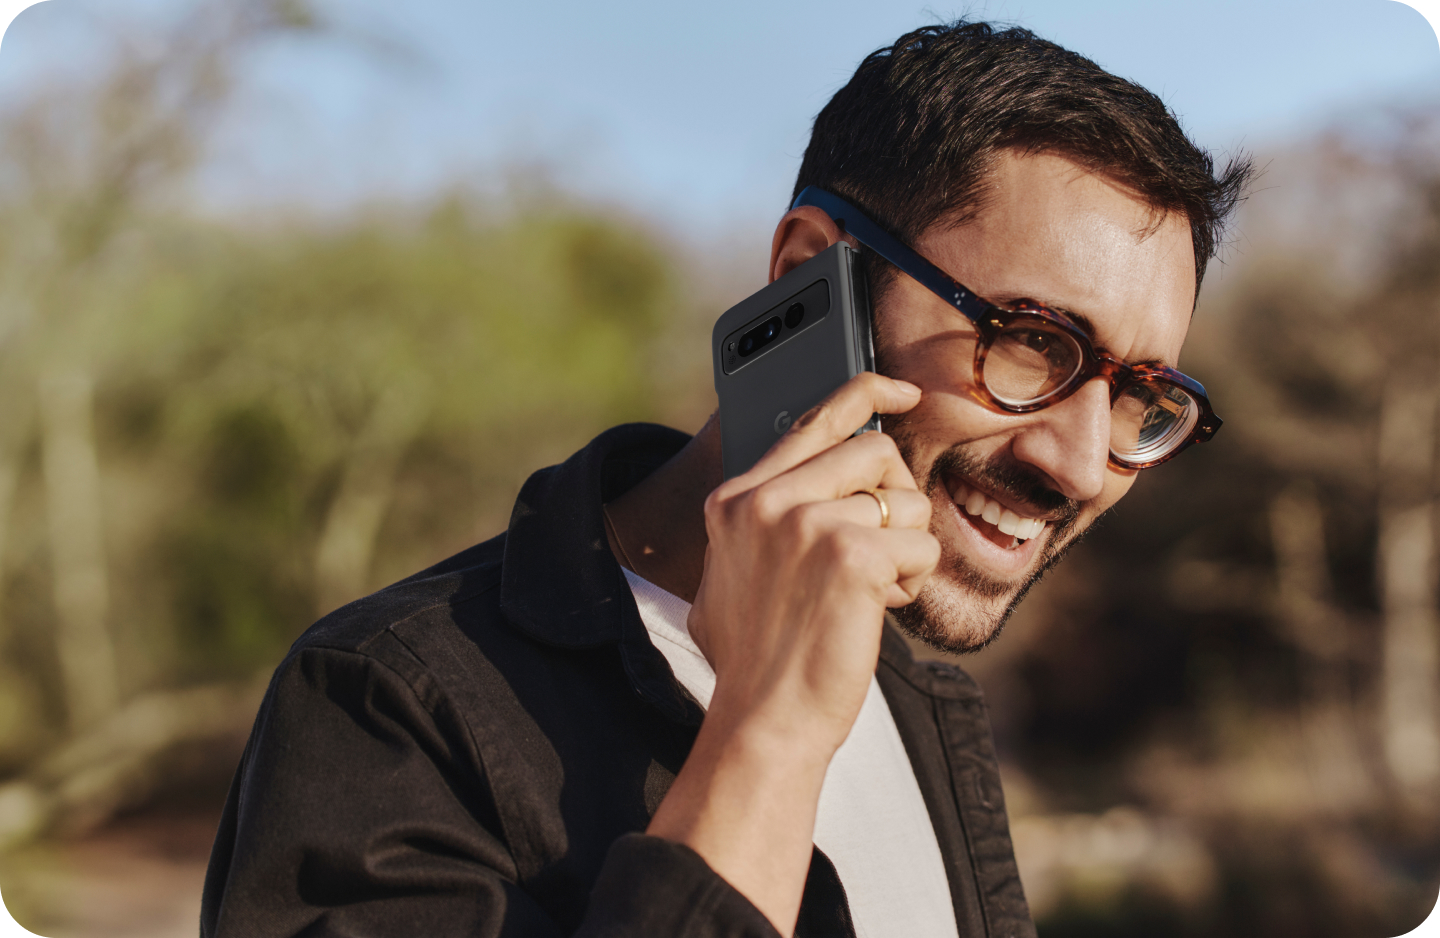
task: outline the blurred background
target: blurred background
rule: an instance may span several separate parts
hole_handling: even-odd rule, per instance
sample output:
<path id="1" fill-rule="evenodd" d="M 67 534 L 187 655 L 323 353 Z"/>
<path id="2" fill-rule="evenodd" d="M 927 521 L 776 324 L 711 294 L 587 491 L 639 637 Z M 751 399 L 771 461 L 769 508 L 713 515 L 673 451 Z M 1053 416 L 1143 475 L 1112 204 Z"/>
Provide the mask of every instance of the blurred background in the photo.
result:
<path id="1" fill-rule="evenodd" d="M 1025 604 L 994 647 L 959 661 L 986 686 L 1003 767 L 1017 855 L 1041 936 L 1391 936 L 1411 929 L 1432 909 L 1440 883 L 1440 456 L 1440 43 L 1419 13 L 1391 0 L 1182 4 L 998 2 L 947 11 L 907 2 L 598 5 L 290 0 L 49 0 L 22 13 L 0 44 L 0 889 L 18 922 L 43 936 L 193 936 L 210 836 L 265 681 L 291 641 L 318 615 L 502 530 L 522 480 L 616 422 L 648 419 L 694 431 L 714 406 L 706 344 L 715 316 L 763 284 L 771 227 L 784 209 L 813 116 L 864 55 L 912 28 L 960 13 L 1026 25 L 1157 91 L 1216 158 L 1252 150 L 1262 171 L 1206 284 L 1182 367 L 1205 382 L 1227 426 L 1215 442 L 1153 471 Z"/>

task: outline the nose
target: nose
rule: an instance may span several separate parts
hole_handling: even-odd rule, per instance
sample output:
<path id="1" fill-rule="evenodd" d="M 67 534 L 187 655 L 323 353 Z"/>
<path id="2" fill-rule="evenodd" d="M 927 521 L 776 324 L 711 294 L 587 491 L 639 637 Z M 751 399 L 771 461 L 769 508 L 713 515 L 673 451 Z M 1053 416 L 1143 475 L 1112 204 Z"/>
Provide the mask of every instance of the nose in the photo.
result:
<path id="1" fill-rule="evenodd" d="M 1100 495 L 1104 483 L 1109 454 L 1111 410 L 1108 380 L 1098 377 L 1089 381 L 1067 399 L 1034 414 L 1034 420 L 1014 439 L 1013 451 L 1016 458 L 1047 474 L 1061 493 L 1077 501 L 1087 501 Z"/>

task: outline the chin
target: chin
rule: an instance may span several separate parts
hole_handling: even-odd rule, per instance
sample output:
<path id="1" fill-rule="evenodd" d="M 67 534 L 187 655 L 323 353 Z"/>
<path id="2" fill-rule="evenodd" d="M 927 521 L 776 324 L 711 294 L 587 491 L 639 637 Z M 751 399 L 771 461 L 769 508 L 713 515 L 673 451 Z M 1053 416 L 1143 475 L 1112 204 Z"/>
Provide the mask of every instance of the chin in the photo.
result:
<path id="1" fill-rule="evenodd" d="M 1039 571 L 1019 584 L 1001 584 L 972 569 L 960 558 L 946 558 L 910 605 L 890 610 L 904 632 L 935 650 L 952 654 L 963 654 L 977 651 L 987 646 L 999 636 L 1012 612 L 1044 571 Z"/>
<path id="2" fill-rule="evenodd" d="M 1034 584 L 1067 553 L 1093 521 L 1080 505 L 1047 488 L 1028 467 L 1016 466 L 1002 459 L 983 460 L 960 445 L 941 453 L 923 473 L 916 473 L 917 483 L 932 501 L 931 532 L 941 542 L 942 560 L 913 603 L 891 611 L 905 633 L 941 652 L 960 654 L 981 650 L 998 637 L 1006 621 Z M 1016 545 L 1014 537 L 1003 537 L 989 524 L 958 505 L 952 495 L 957 477 L 974 482 L 1016 504 L 1040 506 L 1049 520 L 1035 540 Z M 897 439 L 902 455 L 914 472 L 914 441 L 902 432 Z M 1010 541 L 1008 550 L 997 551 L 996 541 Z M 994 563 L 997 552 L 1015 563 Z"/>
<path id="3" fill-rule="evenodd" d="M 1032 587 L 1078 543 L 1091 525 L 1081 523 L 1077 515 L 1071 515 L 1051 532 L 1036 552 L 1034 566 L 1015 579 L 1001 579 L 971 563 L 943 529 L 943 522 L 932 519 L 932 531 L 942 543 L 942 556 L 939 565 L 911 604 L 890 611 L 908 635 L 939 651 L 954 654 L 977 652 L 998 638 L 1007 620 Z M 932 498 L 939 498 L 936 485 L 930 485 Z"/>

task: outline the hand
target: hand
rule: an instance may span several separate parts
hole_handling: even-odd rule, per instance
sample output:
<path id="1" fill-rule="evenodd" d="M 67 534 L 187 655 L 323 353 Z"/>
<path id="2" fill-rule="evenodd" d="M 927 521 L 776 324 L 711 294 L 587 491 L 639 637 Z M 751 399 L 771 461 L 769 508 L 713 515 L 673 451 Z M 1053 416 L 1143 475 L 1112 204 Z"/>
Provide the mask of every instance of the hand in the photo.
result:
<path id="1" fill-rule="evenodd" d="M 810 858 L 816 807 L 827 766 L 857 717 L 876 666 L 885 607 L 910 603 L 938 561 L 940 545 L 929 533 L 930 500 L 919 492 L 892 439 L 878 432 L 850 437 L 874 413 L 903 413 L 920 401 L 915 386 L 867 372 L 854 378 L 797 421 L 750 471 L 721 484 L 705 501 L 708 539 L 704 574 L 689 618 L 690 631 L 717 672 L 716 691 L 692 753 L 651 822 L 649 833 L 688 844 L 787 934 L 794 928 Z M 879 506 L 866 490 L 879 488 L 890 509 L 889 525 L 881 530 Z"/>
<path id="2" fill-rule="evenodd" d="M 845 739 L 859 711 L 875 669 L 885 607 L 909 604 L 938 561 L 940 547 L 928 530 L 932 502 L 920 492 L 892 440 L 881 432 L 850 436 L 875 413 L 901 413 L 919 403 L 918 388 L 871 373 L 857 376 L 797 421 L 750 471 L 725 482 L 708 497 L 705 508 L 708 543 L 704 575 L 689 620 L 690 631 L 716 671 L 717 685 L 709 714 L 745 730 L 783 736 L 789 745 L 809 745 L 827 760 Z M 878 489 L 890 508 L 888 526 L 881 530 L 879 505 L 866 489 Z"/>

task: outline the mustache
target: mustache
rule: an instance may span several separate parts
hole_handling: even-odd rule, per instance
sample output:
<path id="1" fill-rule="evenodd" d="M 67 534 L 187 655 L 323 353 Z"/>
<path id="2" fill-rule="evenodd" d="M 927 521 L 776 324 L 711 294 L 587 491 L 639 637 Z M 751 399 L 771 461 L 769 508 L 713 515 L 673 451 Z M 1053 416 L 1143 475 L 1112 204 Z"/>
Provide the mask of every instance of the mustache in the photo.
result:
<path id="1" fill-rule="evenodd" d="M 989 459 L 980 459 L 963 442 L 951 446 L 937 456 L 930 467 L 923 487 L 927 496 L 934 497 L 936 490 L 944 488 L 944 477 L 949 474 L 970 479 L 979 485 L 1018 504 L 1026 505 L 1051 518 L 1051 536 L 1046 542 L 1047 567 L 1054 564 L 1068 547 L 1083 507 L 1082 503 L 1068 497 L 1053 488 L 1039 471 L 997 453 Z M 918 439 L 911 426 L 913 411 L 884 418 L 883 431 L 892 438 L 912 473 L 918 469 L 916 458 Z"/>
<path id="2" fill-rule="evenodd" d="M 1035 508 L 1038 512 L 1054 519 L 1051 523 L 1056 531 L 1065 530 L 1074 525 L 1081 511 L 1081 504 L 1050 487 L 1039 473 L 1023 465 L 997 457 L 983 462 L 961 446 L 954 446 L 940 454 L 932 464 L 927 481 L 927 494 L 944 485 L 946 475 L 966 478 L 993 492 L 1017 503 Z"/>

